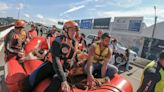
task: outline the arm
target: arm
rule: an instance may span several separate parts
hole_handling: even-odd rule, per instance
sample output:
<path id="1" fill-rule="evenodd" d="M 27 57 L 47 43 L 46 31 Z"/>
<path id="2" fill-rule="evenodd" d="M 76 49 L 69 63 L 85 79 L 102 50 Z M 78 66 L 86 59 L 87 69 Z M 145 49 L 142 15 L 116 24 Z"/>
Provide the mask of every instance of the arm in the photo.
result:
<path id="1" fill-rule="evenodd" d="M 18 53 L 19 51 L 11 48 L 11 46 L 8 42 L 7 46 L 7 50 L 12 53 Z"/>
<path id="2" fill-rule="evenodd" d="M 87 72 L 89 76 L 91 75 L 92 77 L 92 64 L 94 56 L 95 52 L 94 54 L 95 49 L 93 45 L 92 45 L 89 50 L 88 56 L 89 54 L 87 64 Z"/>
<path id="3" fill-rule="evenodd" d="M 107 58 L 104 61 L 103 65 L 102 65 L 102 68 L 101 68 L 101 76 L 102 78 L 105 77 L 105 75 L 107 70 L 107 66 L 109 64 L 109 61 L 110 61 L 112 54 L 111 51 L 109 51 Z M 110 50 L 110 49 L 109 49 Z"/>
<path id="4" fill-rule="evenodd" d="M 158 74 L 157 75 L 153 68 L 148 68 L 150 69 L 146 69 L 144 72 L 144 77 L 141 85 L 137 92 L 149 92 L 154 91 L 154 88 L 157 82 L 158 82 L 158 77 L 159 79 L 160 80 L 159 76 L 160 77 Z"/>
<path id="5" fill-rule="evenodd" d="M 53 41 L 50 51 L 51 51 L 52 56 L 53 68 L 57 74 L 59 79 L 63 82 L 66 81 L 66 76 L 63 70 L 63 68 L 60 62 L 60 58 L 61 52 L 60 47 L 60 43 L 59 43 L 55 41 Z"/>
<path id="6" fill-rule="evenodd" d="M 11 46 L 12 46 L 14 41 L 13 37 L 9 37 L 8 41 L 9 39 L 9 42 L 7 44 L 7 48 L 6 48 L 9 52 L 14 53 L 19 53 L 19 51 L 15 49 L 12 49 Z"/>
<path id="7" fill-rule="evenodd" d="M 27 34 L 29 39 L 33 38 L 32 37 L 30 33 L 30 30 Z"/>

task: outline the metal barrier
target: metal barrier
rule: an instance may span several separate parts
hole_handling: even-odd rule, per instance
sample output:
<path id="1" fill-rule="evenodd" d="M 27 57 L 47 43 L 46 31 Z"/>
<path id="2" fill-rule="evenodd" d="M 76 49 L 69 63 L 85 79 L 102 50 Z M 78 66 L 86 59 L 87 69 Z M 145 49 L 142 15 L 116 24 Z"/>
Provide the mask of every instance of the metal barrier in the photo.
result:
<path id="1" fill-rule="evenodd" d="M 2 31 L 0 31 L 0 51 L 1 51 L 4 45 L 4 41 L 3 43 L 4 39 L 4 38 L 13 28 L 14 30 L 14 26 L 12 26 Z"/>
<path id="2" fill-rule="evenodd" d="M 0 55 L 3 54 L 5 54 L 2 52 L 2 48 L 4 47 L 4 38 L 13 28 L 14 30 L 14 26 L 4 26 L 6 27 L 1 27 L 0 30 Z M 3 59 L 1 59 L 0 64 L 0 92 L 10 92 L 8 91 L 7 90 L 4 83 L 4 73 L 5 75 L 4 66 Z M 2 29 L 3 29 L 3 30 L 2 31 Z M 4 55 L 2 55 L 2 56 L 3 56 Z"/>

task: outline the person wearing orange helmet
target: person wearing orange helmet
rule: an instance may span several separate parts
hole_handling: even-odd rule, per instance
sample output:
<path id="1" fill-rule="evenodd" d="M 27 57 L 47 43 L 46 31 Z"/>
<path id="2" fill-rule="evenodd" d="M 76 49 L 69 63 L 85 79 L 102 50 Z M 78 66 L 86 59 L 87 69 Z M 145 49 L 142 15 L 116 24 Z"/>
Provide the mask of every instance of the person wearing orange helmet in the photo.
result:
<path id="1" fill-rule="evenodd" d="M 78 25 L 76 22 L 72 21 L 66 21 L 63 27 L 64 34 L 61 35 L 55 38 L 50 49 L 50 52 L 52 56 L 52 63 L 50 62 L 46 62 L 44 63 L 30 75 L 26 78 L 24 83 L 23 84 L 23 88 L 22 86 L 21 92 L 32 92 L 33 89 L 44 79 L 48 77 L 53 77 L 52 81 L 50 85 L 44 92 L 58 92 L 58 91 L 61 86 L 61 90 L 65 92 L 70 92 L 70 87 L 68 83 L 67 78 L 68 73 L 71 63 L 71 61 L 74 57 L 76 51 L 75 50 L 75 44 L 74 37 L 78 29 Z"/>
<path id="2" fill-rule="evenodd" d="M 6 35 L 5 40 L 5 47 L 6 61 L 7 61 L 13 57 L 15 57 L 16 55 L 17 59 L 18 59 L 22 57 L 23 55 L 24 57 L 24 47 L 26 39 L 27 38 L 26 33 L 23 29 L 24 28 L 26 24 L 25 21 L 21 20 L 16 20 L 15 25 L 15 29 L 12 30 Z"/>

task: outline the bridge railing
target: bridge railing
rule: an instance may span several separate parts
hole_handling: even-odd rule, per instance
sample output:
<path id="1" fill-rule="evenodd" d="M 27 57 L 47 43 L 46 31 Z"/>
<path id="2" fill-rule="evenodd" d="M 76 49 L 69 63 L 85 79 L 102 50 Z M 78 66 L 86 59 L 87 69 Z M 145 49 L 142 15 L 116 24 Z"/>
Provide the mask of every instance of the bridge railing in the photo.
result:
<path id="1" fill-rule="evenodd" d="M 9 26 L 1 27 L 0 28 L 0 53 L 4 45 L 4 38 L 13 28 L 14 30 L 14 26 L 10 25 Z"/>

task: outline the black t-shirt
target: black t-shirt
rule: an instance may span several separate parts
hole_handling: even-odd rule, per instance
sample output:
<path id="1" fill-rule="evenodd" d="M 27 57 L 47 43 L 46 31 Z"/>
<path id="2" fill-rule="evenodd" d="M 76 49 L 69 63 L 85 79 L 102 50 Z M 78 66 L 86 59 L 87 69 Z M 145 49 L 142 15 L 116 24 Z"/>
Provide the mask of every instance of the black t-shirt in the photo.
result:
<path id="1" fill-rule="evenodd" d="M 65 36 L 61 35 L 62 36 L 58 36 L 57 39 L 56 37 L 52 44 L 51 48 L 50 52 L 51 50 L 52 57 L 53 67 L 59 78 L 60 79 L 62 80 L 60 81 L 66 81 L 66 77 L 65 73 L 64 73 L 66 69 L 69 65 L 67 61 L 67 60 L 72 58 L 75 51 L 74 48 L 73 48 L 69 45 L 66 43 L 66 39 L 67 39 Z M 63 66 L 60 61 L 62 60 L 64 61 Z M 74 45 L 75 43 L 73 40 L 72 42 L 73 46 L 76 46 Z"/>

